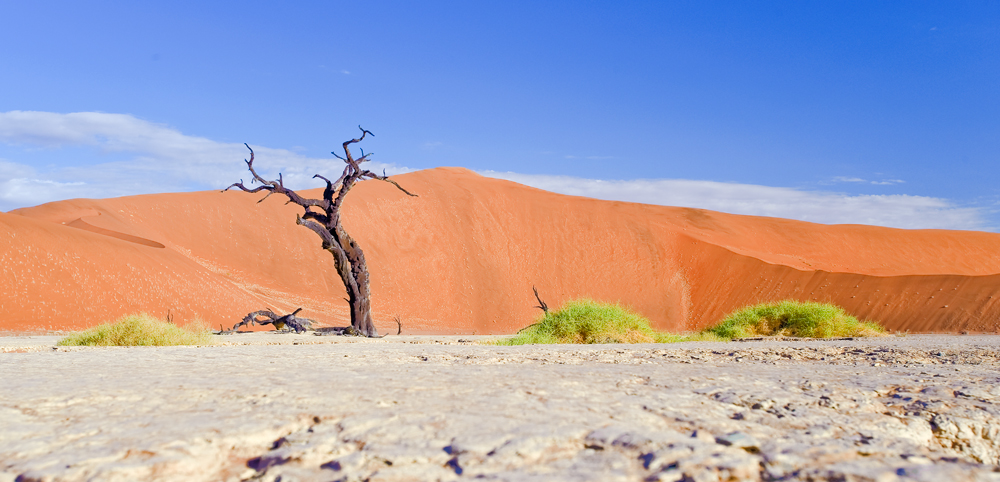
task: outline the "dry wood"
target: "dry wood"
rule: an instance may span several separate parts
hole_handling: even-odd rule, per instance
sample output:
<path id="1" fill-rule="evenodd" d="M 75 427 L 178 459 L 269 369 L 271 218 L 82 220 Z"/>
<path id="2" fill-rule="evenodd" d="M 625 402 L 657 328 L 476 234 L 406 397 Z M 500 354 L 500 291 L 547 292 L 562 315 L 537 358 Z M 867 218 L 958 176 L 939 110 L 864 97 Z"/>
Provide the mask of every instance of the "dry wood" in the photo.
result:
<path id="1" fill-rule="evenodd" d="M 288 199 L 287 203 L 299 204 L 305 212 L 297 216 L 296 223 L 314 231 L 321 239 L 323 248 L 331 253 L 335 261 L 336 268 L 346 289 L 351 313 L 351 326 L 344 333 L 377 338 L 378 334 L 371 314 L 370 283 L 366 260 L 359 244 L 346 232 L 341 223 L 341 207 L 347 194 L 356 182 L 371 179 L 389 182 L 405 194 L 416 197 L 382 172 L 382 175 L 361 168 L 361 164 L 370 160 L 371 153 L 365 154 L 362 149 L 362 156 L 355 160 L 348 146 L 362 141 L 365 137 L 373 134 L 359 126 L 362 136 L 343 142 L 344 157 L 332 153 L 347 164 L 341 176 L 334 181 L 318 174 L 313 177 L 327 182 L 322 199 L 309 199 L 284 186 L 281 173 L 276 181 L 263 179 L 254 169 L 254 151 L 247 145 L 251 153 L 250 159 L 245 161 L 253 177 L 251 182 L 259 182 L 260 186 L 250 189 L 241 181 L 230 186 L 225 190 L 236 188 L 249 193 L 268 192 L 258 203 L 275 193 L 284 194 Z"/>
<path id="2" fill-rule="evenodd" d="M 539 305 L 535 307 L 538 308 L 542 310 L 547 316 L 548 312 L 548 307 L 546 303 L 540 298 L 537 288 L 533 285 L 533 291 L 535 296 L 539 303 Z"/>
<path id="3" fill-rule="evenodd" d="M 541 299 L 537 289 L 534 285 L 532 288 L 537 301 L 540 304 L 534 307 L 541 309 L 544 314 L 542 320 L 544 320 L 544 316 L 547 316 L 548 312 L 548 307 L 546 303 Z M 541 320 L 531 324 L 520 329 L 515 333 L 519 334 L 528 329 L 541 323 Z"/>
<path id="4" fill-rule="evenodd" d="M 293 312 L 284 316 L 280 316 L 269 309 L 254 311 L 245 316 L 242 321 L 233 326 L 230 330 L 220 330 L 220 334 L 230 334 L 238 332 L 239 328 L 246 326 L 261 325 L 273 325 L 277 331 L 283 330 L 287 327 L 299 334 L 312 328 L 313 320 L 295 316 L 304 308 L 299 308 Z"/>

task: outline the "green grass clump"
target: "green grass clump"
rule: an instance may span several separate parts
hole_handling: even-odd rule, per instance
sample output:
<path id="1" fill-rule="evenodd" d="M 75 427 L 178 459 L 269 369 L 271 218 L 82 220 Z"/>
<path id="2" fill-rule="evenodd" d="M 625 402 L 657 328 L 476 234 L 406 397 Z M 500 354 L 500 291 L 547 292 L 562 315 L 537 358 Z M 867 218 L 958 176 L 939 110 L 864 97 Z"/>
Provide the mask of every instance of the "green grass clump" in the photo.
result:
<path id="1" fill-rule="evenodd" d="M 624 343 L 668 343 L 688 341 L 728 341 L 740 338 L 763 337 L 786 337 L 819 338 L 864 336 L 884 336 L 886 331 L 878 323 L 869 321 L 862 322 L 834 304 L 788 300 L 751 306 L 733 312 L 719 323 L 699 332 L 684 335 L 658 332 L 652 329 L 649 320 L 634 312 L 619 305 L 602 303 L 584 299 L 569 302 L 557 311 L 547 313 L 534 324 L 522 330 L 515 336 L 488 342 L 497 345 Z"/>
<path id="2" fill-rule="evenodd" d="M 124 316 L 113 323 L 99 325 L 85 331 L 69 335 L 58 342 L 58 346 L 163 346 L 186 345 L 205 345 L 212 344 L 211 334 L 207 329 L 191 328 L 182 328 L 162 320 L 157 319 L 145 313 Z"/>
<path id="3" fill-rule="evenodd" d="M 651 328 L 649 320 L 636 313 L 617 304 L 609 304 L 583 299 L 568 302 L 557 311 L 547 313 L 536 323 L 523 330 L 513 337 L 499 340 L 492 343 L 500 345 L 547 344 L 561 343 L 568 344 L 645 343 L 680 341 L 681 336 L 656 332 Z"/>
<path id="4" fill-rule="evenodd" d="M 877 322 L 861 321 L 847 313 L 844 309 L 832 304 L 812 302 L 800 302 L 792 300 L 755 305 L 735 311 L 718 324 L 692 336 L 690 340 L 729 340 L 740 338 L 767 336 L 801 337 L 808 338 L 823 338 L 853 336 L 884 336 L 884 330 Z"/>

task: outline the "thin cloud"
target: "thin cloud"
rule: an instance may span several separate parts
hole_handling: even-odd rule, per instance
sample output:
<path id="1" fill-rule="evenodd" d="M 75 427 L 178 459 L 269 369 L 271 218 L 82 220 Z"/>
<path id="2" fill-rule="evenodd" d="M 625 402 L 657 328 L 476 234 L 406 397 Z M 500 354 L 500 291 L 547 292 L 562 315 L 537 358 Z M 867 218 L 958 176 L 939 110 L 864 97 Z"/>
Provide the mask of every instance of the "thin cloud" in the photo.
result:
<path id="1" fill-rule="evenodd" d="M 241 144 L 220 142 L 201 137 L 186 135 L 171 127 L 142 120 L 130 115 L 87 112 L 65 114 L 46 112 L 12 111 L 0 114 L 0 142 L 17 146 L 57 150 L 65 148 L 93 148 L 92 161 L 40 172 L 28 165 L 10 160 L 0 162 L 0 208 L 5 210 L 71 197 L 103 197 L 156 192 L 169 192 L 199 189 L 220 189 L 248 175 L 243 161 L 250 152 Z M 343 162 L 336 159 L 316 159 L 285 149 L 252 146 L 259 160 L 259 173 L 274 178 L 281 172 L 287 185 L 298 188 L 319 186 L 312 176 L 316 173 L 335 173 L 343 169 Z M 390 174 L 406 172 L 410 169 L 372 161 L 368 168 L 379 173 L 384 169 Z M 123 153 L 130 157 L 127 161 L 102 162 L 105 153 Z"/>
<path id="2" fill-rule="evenodd" d="M 885 179 L 878 181 L 873 180 L 871 181 L 856 177 L 851 177 L 837 176 L 832 179 L 830 183 L 855 183 L 877 185 L 893 185 L 905 183 L 905 180 L 895 179 Z"/>
<path id="3" fill-rule="evenodd" d="M 838 176 L 833 178 L 832 182 L 851 183 L 864 183 L 867 181 L 860 178 L 854 177 L 850 177 Z"/>
<path id="4" fill-rule="evenodd" d="M 53 200 L 51 194 L 59 193 L 59 198 L 75 198 L 85 196 L 88 192 L 83 182 L 61 183 L 49 180 L 28 178 L 11 178 L 0 181 L 0 203 L 7 204 L 12 204 L 16 206 L 41 204 Z"/>
<path id="5" fill-rule="evenodd" d="M 862 224 L 913 229 L 935 228 L 940 229 L 988 230 L 985 211 L 979 208 L 958 206 L 946 199 L 909 195 L 850 195 L 841 193 L 723 182 L 666 179 L 618 181 L 586 179 L 565 176 L 530 175 L 507 172 L 483 171 L 483 175 L 507 180 L 558 193 L 603 199 L 651 204 L 700 208 L 730 213 L 787 218 L 826 224 Z"/>
<path id="6" fill-rule="evenodd" d="M 904 180 L 894 179 L 887 179 L 889 180 L 875 181 L 871 181 L 871 184 L 878 185 L 893 185 L 905 183 L 905 181 Z"/>

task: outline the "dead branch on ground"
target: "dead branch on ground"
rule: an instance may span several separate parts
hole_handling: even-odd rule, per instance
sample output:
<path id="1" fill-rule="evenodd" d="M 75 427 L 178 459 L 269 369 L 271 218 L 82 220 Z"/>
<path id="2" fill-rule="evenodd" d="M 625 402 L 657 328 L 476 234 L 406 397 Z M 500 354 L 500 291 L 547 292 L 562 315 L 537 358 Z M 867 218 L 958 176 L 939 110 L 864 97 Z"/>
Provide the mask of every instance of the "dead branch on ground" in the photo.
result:
<path id="1" fill-rule="evenodd" d="M 269 309 L 254 311 L 245 316 L 242 321 L 233 326 L 230 330 L 222 330 L 220 325 L 220 334 L 228 334 L 237 333 L 239 328 L 247 326 L 262 325 L 260 326 L 270 325 L 274 326 L 276 331 L 280 331 L 302 333 L 308 330 L 312 330 L 313 320 L 295 316 L 304 308 L 299 308 L 292 313 L 282 316 L 280 316 Z"/>

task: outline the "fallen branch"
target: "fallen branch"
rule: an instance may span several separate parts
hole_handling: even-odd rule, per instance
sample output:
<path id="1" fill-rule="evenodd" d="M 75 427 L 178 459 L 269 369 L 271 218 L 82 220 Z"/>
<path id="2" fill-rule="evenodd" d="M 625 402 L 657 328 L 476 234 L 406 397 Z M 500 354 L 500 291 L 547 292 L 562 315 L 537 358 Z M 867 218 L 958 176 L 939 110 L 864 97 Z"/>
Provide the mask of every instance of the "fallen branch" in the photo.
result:
<path id="1" fill-rule="evenodd" d="M 360 336 L 361 334 L 351 326 L 345 327 L 323 327 L 315 330 L 314 335 L 319 336 Z M 393 320 L 397 325 L 397 335 L 400 335 L 402 330 L 402 323 L 399 315 L 396 315 Z M 389 334 L 387 333 L 382 335 L 374 337 L 372 338 L 383 338 Z"/>
<path id="2" fill-rule="evenodd" d="M 286 326 L 297 333 L 301 333 L 312 329 L 313 320 L 302 318 L 295 316 L 304 308 L 299 308 L 291 314 L 280 316 L 269 309 L 254 311 L 245 316 L 243 320 L 235 325 L 229 330 L 220 331 L 218 334 L 230 334 L 238 332 L 239 328 L 246 326 L 261 325 L 273 325 L 276 331 L 281 331 L 285 330 Z"/>

